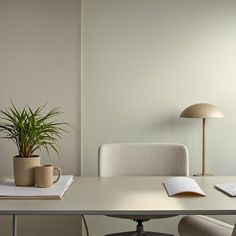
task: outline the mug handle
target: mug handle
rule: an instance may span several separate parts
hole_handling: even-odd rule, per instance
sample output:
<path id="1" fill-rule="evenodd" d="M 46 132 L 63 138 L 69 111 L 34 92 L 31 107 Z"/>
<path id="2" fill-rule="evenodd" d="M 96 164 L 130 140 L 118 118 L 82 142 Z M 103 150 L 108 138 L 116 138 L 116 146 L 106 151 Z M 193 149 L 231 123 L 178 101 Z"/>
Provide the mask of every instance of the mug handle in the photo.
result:
<path id="1" fill-rule="evenodd" d="M 60 180 L 61 173 L 61 169 L 58 167 L 53 167 L 53 169 L 58 171 L 58 177 L 56 179 L 53 183 L 54 185 L 57 181 L 58 183 L 59 178 Z"/>

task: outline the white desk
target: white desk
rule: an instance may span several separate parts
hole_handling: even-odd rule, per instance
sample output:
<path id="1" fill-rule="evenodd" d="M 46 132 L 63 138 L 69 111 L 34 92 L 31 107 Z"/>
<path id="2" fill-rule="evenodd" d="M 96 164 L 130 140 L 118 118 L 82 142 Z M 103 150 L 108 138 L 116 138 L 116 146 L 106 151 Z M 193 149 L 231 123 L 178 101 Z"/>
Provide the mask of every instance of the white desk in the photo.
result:
<path id="1" fill-rule="evenodd" d="M 129 215 L 129 214 L 136 215 L 190 215 L 198 214 L 217 215 L 223 214 L 228 215 L 236 215 L 236 198 L 232 198 L 214 188 L 214 183 L 232 182 L 236 182 L 236 177 L 229 177 L 209 176 L 205 177 L 194 177 L 206 194 L 206 197 L 168 197 L 168 196 L 162 183 L 166 177 L 113 177 L 109 178 L 87 177 L 76 177 L 73 183 L 65 195 L 63 200 L 0 200 L 0 215 L 12 215 L 15 221 L 15 215 L 46 215 L 50 214 L 71 215 L 75 214 L 78 215 Z"/>

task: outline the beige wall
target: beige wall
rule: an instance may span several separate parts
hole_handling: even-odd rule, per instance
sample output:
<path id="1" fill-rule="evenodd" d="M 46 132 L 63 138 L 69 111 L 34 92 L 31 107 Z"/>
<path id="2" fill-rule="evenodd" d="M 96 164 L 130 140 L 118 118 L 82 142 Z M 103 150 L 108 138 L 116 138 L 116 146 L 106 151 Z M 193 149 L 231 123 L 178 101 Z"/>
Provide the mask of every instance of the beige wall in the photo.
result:
<path id="1" fill-rule="evenodd" d="M 80 28 L 81 24 L 80 15 L 80 0 L 0 0 L 0 79 L 1 83 L 0 104 L 0 109 L 3 109 L 9 105 L 11 98 L 19 107 L 28 104 L 34 107 L 41 105 L 48 102 L 48 108 L 55 106 L 61 106 L 65 112 L 61 118 L 71 123 L 74 128 L 70 133 L 64 137 L 61 147 L 61 162 L 53 154 L 52 158 L 55 165 L 59 165 L 65 174 L 69 174 L 80 175 L 80 63 Z M 19 218 L 19 236 L 28 236 L 75 235 L 80 235 L 80 222 L 79 217 L 50 216 L 46 217 L 38 216 L 25 216 Z M 16 149 L 14 145 L 5 141 L 1 140 L 0 145 L 0 158 L 1 162 L 0 169 L 0 176 L 8 175 L 12 175 L 12 156 L 16 154 Z M 0 217 L 0 235 L 6 236 L 11 235 L 11 217 Z M 49 162 L 46 153 L 41 153 L 43 163 Z"/>
<path id="2" fill-rule="evenodd" d="M 187 145 L 190 153 L 190 167 L 191 173 L 199 172 L 201 164 L 201 124 L 199 119 L 180 119 L 179 115 L 184 108 L 194 103 L 201 102 L 208 102 L 219 106 L 225 112 L 225 118 L 221 120 L 207 120 L 207 171 L 217 175 L 235 175 L 236 153 L 235 145 L 236 135 L 236 95 L 235 91 L 236 83 L 236 29 L 236 1 L 208 0 L 204 1 L 192 0 L 178 0 L 174 1 L 156 0 L 83 0 L 83 7 L 83 130 L 83 164 L 82 169 L 84 175 L 97 175 L 97 151 L 100 144 L 108 142 L 179 142 Z M 97 236 L 121 230 L 134 229 L 134 223 L 102 217 L 89 217 L 89 221 L 93 235 Z M 177 223 L 177 220 L 171 219 L 147 224 L 148 229 L 156 229 L 158 225 L 162 231 L 170 227 L 170 231 L 176 232 L 176 224 L 170 225 L 170 221 Z M 231 222 L 236 221 L 235 217 L 226 219 Z"/>
<path id="3" fill-rule="evenodd" d="M 200 168 L 201 143 L 200 120 L 178 119 L 180 112 L 190 104 L 198 102 L 207 102 L 215 104 L 222 108 L 226 117 L 222 120 L 208 120 L 207 125 L 207 170 L 217 175 L 235 175 L 235 159 L 236 151 L 234 143 L 236 131 L 234 104 L 236 100 L 235 89 L 236 33 L 235 29 L 236 19 L 236 1 L 208 0 L 204 1 L 190 0 L 167 1 L 163 0 L 82 0 L 82 9 L 82 81 L 80 81 L 80 29 L 81 25 L 80 14 L 80 0 L 0 0 L 0 79 L 1 83 L 0 104 L 1 109 L 9 105 L 10 98 L 19 106 L 26 104 L 36 106 L 49 101 L 49 107 L 60 105 L 65 111 L 62 118 L 68 121 L 74 126 L 74 130 L 62 140 L 61 161 L 53 158 L 54 164 L 62 167 L 64 173 L 91 175 L 97 175 L 97 150 L 100 143 L 113 142 L 178 142 L 186 144 L 189 148 L 191 173 L 198 172 Z M 38 216 L 19 217 L 19 236 L 38 235 L 78 235 L 80 230 L 80 222 L 77 217 L 51 216 L 46 217 Z M 88 217 L 91 235 L 98 236 L 108 233 L 135 229 L 132 222 L 104 217 Z M 1 154 L 0 176 L 12 174 L 12 156 L 17 152 L 13 145 L 2 140 L 0 144 Z M 176 233 L 177 218 L 146 223 L 148 230 L 161 230 Z M 0 218 L 0 235 L 11 236 L 10 227 L 11 220 L 9 216 Z M 80 109 L 81 103 L 83 108 L 82 124 L 83 136 L 80 140 Z M 80 141 L 82 145 L 82 168 L 80 168 Z M 235 217 L 223 217 L 229 222 L 236 221 Z M 48 160 L 44 152 L 42 158 L 44 162 Z M 80 90 L 80 82 L 82 82 L 82 101 Z"/>

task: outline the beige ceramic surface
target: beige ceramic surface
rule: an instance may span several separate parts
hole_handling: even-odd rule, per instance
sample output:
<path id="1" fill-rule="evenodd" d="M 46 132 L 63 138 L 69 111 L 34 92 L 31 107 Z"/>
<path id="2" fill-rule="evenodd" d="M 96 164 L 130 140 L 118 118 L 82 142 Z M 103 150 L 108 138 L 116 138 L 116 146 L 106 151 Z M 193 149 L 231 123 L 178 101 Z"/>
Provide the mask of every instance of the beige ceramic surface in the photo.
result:
<path id="1" fill-rule="evenodd" d="M 51 165 L 40 165 L 42 166 L 37 166 L 35 169 L 35 186 L 40 187 L 46 188 L 51 186 L 59 180 L 61 175 L 61 169 L 57 167 L 55 167 Z M 53 173 L 55 169 L 57 172 L 57 177 L 54 181 L 53 177 Z"/>
<path id="2" fill-rule="evenodd" d="M 76 214 L 99 215 L 109 214 L 110 215 L 125 215 L 129 214 L 142 215 L 156 215 L 160 214 L 165 215 L 171 215 L 211 214 L 236 214 L 236 199 L 228 196 L 214 188 L 214 183 L 232 182 L 236 180 L 235 176 L 227 177 L 216 176 L 192 177 L 199 183 L 207 197 L 168 197 L 162 183 L 168 177 L 106 177 L 102 178 L 96 177 L 75 177 L 74 181 L 62 200 L 0 200 L 0 214 Z"/>
<path id="3" fill-rule="evenodd" d="M 21 186 L 30 186 L 34 185 L 35 179 L 35 171 L 34 169 L 35 167 L 40 165 L 40 158 L 39 156 L 27 158 L 20 158 L 15 156 L 13 159 L 13 166 L 14 172 L 15 184 Z"/>

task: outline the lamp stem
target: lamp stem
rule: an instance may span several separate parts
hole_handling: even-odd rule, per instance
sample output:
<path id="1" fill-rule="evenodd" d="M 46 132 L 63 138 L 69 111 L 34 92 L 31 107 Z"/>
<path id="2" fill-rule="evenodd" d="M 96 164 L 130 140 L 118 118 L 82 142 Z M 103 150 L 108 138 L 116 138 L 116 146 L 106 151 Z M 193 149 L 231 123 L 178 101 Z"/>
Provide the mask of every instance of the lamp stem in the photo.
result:
<path id="1" fill-rule="evenodd" d="M 206 167 L 205 164 L 206 166 L 205 159 L 205 128 L 206 120 L 207 119 L 203 118 L 202 127 L 202 176 L 205 176 L 206 175 L 205 168 Z"/>

